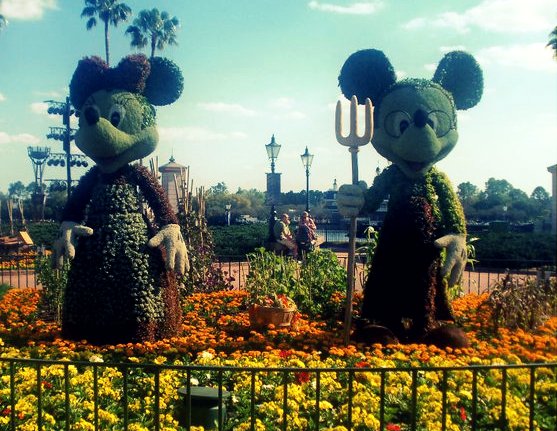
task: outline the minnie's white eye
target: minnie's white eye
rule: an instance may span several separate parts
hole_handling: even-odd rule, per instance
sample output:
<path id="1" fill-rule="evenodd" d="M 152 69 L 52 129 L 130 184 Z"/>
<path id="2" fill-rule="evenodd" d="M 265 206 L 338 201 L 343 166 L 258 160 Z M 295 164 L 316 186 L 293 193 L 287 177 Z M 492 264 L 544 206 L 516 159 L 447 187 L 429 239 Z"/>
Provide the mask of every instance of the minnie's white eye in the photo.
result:
<path id="1" fill-rule="evenodd" d="M 122 105 L 118 104 L 113 104 L 110 109 L 108 118 L 111 123 L 114 127 L 118 127 L 118 126 L 124 118 L 125 116 L 125 109 Z"/>

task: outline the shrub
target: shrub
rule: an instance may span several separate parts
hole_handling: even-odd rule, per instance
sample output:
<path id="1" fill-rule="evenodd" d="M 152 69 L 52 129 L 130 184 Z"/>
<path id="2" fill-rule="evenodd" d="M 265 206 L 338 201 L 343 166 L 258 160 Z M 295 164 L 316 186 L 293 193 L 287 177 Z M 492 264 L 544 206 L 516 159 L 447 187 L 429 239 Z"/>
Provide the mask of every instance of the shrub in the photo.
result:
<path id="1" fill-rule="evenodd" d="M 0 283 L 0 299 L 4 298 L 3 297 L 10 288 L 11 290 L 11 286 L 5 283 Z"/>
<path id="2" fill-rule="evenodd" d="M 189 257 L 190 269 L 181 279 L 181 295 L 187 295 L 199 292 L 209 292 L 230 289 L 230 284 L 226 279 L 222 271 L 214 266 L 215 256 L 211 232 L 208 230 L 205 218 L 192 210 L 186 214 L 182 213 L 178 215 L 182 233 L 187 245 Z"/>
<path id="3" fill-rule="evenodd" d="M 51 258 L 45 256 L 37 259 L 37 280 L 42 286 L 42 292 L 40 301 L 38 305 L 38 309 L 41 316 L 45 321 L 54 321 L 60 324 L 62 316 L 62 310 L 64 299 L 64 295 L 68 279 L 70 264 L 66 259 L 60 270 L 52 268 Z"/>
<path id="4" fill-rule="evenodd" d="M 250 294 L 252 301 L 264 296 L 283 295 L 293 299 L 297 306 L 299 311 L 313 319 L 320 318 L 327 321 L 327 323 L 335 322 L 342 308 L 347 277 L 346 269 L 339 263 L 335 254 L 329 250 L 319 250 L 308 254 L 304 263 L 300 264 L 291 258 L 278 255 L 260 248 L 248 255 L 250 270 L 246 280 L 246 289 Z"/>
<path id="5" fill-rule="evenodd" d="M 538 261 L 551 262 L 555 263 L 555 257 L 557 254 L 557 246 L 555 241 L 555 237 L 547 234 L 533 233 L 521 233 L 505 232 L 501 233 L 492 232 L 483 234 L 483 233 L 476 235 L 481 239 L 475 244 L 476 252 L 476 258 L 479 262 L 479 266 L 490 267 L 500 267 L 501 261 L 505 261 L 505 266 L 509 268 L 517 268 L 529 261 Z"/>
<path id="6" fill-rule="evenodd" d="M 248 275 L 246 279 L 245 289 L 249 292 L 250 300 L 258 302 L 263 298 L 275 295 L 284 295 L 293 299 L 297 298 L 298 284 L 298 263 L 293 259 L 277 255 L 262 248 L 258 248 L 253 252 L 247 255 L 250 267 Z"/>
<path id="7" fill-rule="evenodd" d="M 531 277 L 518 277 L 507 274 L 503 280 L 497 283 L 486 301 L 487 305 L 492 309 L 491 320 L 492 326 L 496 329 L 503 327 L 515 329 L 533 330 L 545 322 L 551 315 L 555 315 L 557 311 L 557 282 L 555 277 L 547 278 L 543 273 L 535 279 Z"/>
<path id="8" fill-rule="evenodd" d="M 268 236 L 268 224 L 264 223 L 258 223 L 256 224 L 237 225 L 225 226 L 214 226 L 210 228 L 214 241 L 214 249 L 217 256 L 244 256 L 249 253 L 254 251 L 256 248 L 264 246 Z"/>
<path id="9" fill-rule="evenodd" d="M 296 297 L 294 298 L 302 312 L 313 318 L 319 317 L 328 322 L 337 318 L 342 309 L 343 303 L 341 300 L 345 294 L 347 281 L 347 271 L 339 262 L 334 252 L 324 249 L 308 253 L 305 261 L 300 270 L 300 288 Z"/>
<path id="10" fill-rule="evenodd" d="M 35 245 L 40 246 L 40 245 L 44 246 L 48 249 L 52 249 L 52 245 L 58 234 L 59 230 L 59 223 L 51 221 L 43 221 L 41 222 L 36 222 L 28 224 L 28 231 Z"/>

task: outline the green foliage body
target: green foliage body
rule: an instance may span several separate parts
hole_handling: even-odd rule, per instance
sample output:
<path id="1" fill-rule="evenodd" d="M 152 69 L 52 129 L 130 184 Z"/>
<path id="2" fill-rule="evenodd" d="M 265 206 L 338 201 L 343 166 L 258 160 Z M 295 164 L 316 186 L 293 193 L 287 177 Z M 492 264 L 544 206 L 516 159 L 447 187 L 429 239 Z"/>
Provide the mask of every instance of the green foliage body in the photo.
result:
<path id="1" fill-rule="evenodd" d="M 78 334 L 90 340 L 95 340 L 104 331 L 104 336 L 117 341 L 125 340 L 131 333 L 135 339 L 145 336 L 144 331 L 150 332 L 155 322 L 162 322 L 164 315 L 163 289 L 161 289 L 161 281 L 164 268 L 159 249 L 153 249 L 146 246 L 150 236 L 147 225 L 138 209 L 141 204 L 134 185 L 127 183 L 117 183 L 122 180 L 117 177 L 113 183 L 101 184 L 94 188 L 88 212 L 87 225 L 93 229 L 93 235 L 80 240 L 69 276 L 69 282 L 65 298 L 63 327 L 68 336 L 74 337 Z"/>

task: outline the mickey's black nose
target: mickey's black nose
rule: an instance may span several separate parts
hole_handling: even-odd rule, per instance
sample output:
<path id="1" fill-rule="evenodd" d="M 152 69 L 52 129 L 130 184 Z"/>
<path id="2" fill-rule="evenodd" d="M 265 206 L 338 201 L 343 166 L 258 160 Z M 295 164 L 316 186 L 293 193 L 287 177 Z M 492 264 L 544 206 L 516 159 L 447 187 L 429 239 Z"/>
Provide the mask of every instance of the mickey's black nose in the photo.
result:
<path id="1" fill-rule="evenodd" d="M 86 120 L 89 126 L 90 125 L 94 125 L 99 121 L 100 115 L 99 109 L 95 106 L 90 106 L 85 109 L 84 114 Z"/>
<path id="2" fill-rule="evenodd" d="M 419 128 L 423 128 L 426 124 L 428 119 L 428 115 L 427 114 L 424 110 L 420 109 L 418 109 L 414 114 L 413 119 L 415 126 Z"/>

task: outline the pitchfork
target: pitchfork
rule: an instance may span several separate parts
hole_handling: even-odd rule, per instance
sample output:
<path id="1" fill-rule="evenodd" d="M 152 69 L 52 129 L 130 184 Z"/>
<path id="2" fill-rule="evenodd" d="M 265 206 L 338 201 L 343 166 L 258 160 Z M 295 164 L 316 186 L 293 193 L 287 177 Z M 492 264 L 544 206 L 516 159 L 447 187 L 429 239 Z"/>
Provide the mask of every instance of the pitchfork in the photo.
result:
<path id="1" fill-rule="evenodd" d="M 336 139 L 341 145 L 350 147 L 348 149 L 351 154 L 352 174 L 352 184 L 356 185 L 359 183 L 358 172 L 358 156 L 359 147 L 367 144 L 371 140 L 373 133 L 373 129 L 372 104 L 370 99 L 366 97 L 365 106 L 365 128 L 363 136 L 358 136 L 357 98 L 354 94 L 351 99 L 350 110 L 350 131 L 347 137 L 342 136 L 342 109 L 340 100 L 337 103 L 336 108 L 335 123 Z M 356 218 L 356 217 L 352 216 L 350 220 L 348 262 L 348 270 L 346 300 L 344 321 L 345 327 L 344 341 L 346 345 L 349 343 L 352 315 L 352 304 L 354 291 L 355 259 Z"/>

